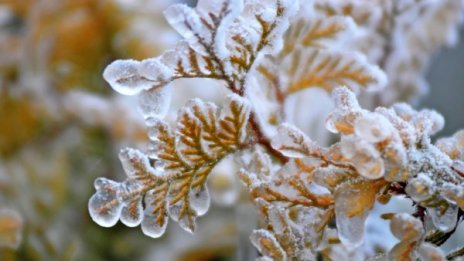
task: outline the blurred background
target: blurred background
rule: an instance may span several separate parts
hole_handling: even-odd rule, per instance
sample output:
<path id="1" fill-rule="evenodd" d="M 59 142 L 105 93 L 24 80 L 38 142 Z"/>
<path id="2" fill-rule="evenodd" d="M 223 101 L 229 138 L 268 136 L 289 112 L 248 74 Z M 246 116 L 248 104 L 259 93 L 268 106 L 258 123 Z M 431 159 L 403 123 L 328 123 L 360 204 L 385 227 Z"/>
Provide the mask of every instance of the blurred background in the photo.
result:
<path id="1" fill-rule="evenodd" d="M 248 236 L 255 225 L 254 208 L 241 197 L 240 188 L 233 176 L 233 164 L 225 162 L 216 168 L 210 180 L 217 200 L 207 215 L 199 219 L 198 232 L 193 236 L 184 232 L 174 224 L 168 226 L 168 234 L 160 239 L 152 239 L 143 235 L 139 229 L 129 228 L 119 224 L 111 229 L 99 227 L 88 216 L 87 201 L 94 192 L 93 180 L 101 176 L 121 181 L 124 174 L 117 157 L 118 150 L 128 145 L 145 149 L 147 140 L 143 120 L 137 112 L 136 103 L 132 98 L 119 96 L 103 81 L 102 72 L 106 65 L 116 59 L 130 58 L 141 59 L 155 56 L 178 40 L 177 34 L 169 28 L 162 15 L 162 9 L 177 1 L 161 0 L 0 0 L 0 246 L 0 260 L 220 260 L 251 259 L 255 254 L 248 244 Z M 446 127 L 440 134 L 449 135 L 464 127 L 464 42 L 456 46 L 442 51 L 433 58 L 427 77 L 431 87 L 429 94 L 415 107 L 431 107 L 442 113 L 447 120 Z M 175 85 L 173 108 L 179 108 L 188 98 L 197 97 L 220 102 L 224 93 L 223 89 L 193 81 L 177 81 Z"/>

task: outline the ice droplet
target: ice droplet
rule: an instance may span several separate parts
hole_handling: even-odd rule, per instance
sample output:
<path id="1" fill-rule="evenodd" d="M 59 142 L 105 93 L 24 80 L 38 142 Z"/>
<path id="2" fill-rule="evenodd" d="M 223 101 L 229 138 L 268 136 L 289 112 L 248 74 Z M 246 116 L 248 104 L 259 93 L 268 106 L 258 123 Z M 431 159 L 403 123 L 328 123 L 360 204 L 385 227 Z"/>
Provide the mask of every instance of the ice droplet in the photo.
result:
<path id="1" fill-rule="evenodd" d="M 120 219 L 122 223 L 129 227 L 134 227 L 138 226 L 141 222 L 143 217 L 143 208 L 142 203 L 140 198 L 133 201 L 126 205 L 122 208 L 121 215 Z"/>
<path id="2" fill-rule="evenodd" d="M 122 204 L 118 201 L 117 196 L 117 191 L 119 187 L 119 183 L 105 178 L 99 178 L 95 180 L 95 187 L 97 191 L 89 200 L 88 207 L 91 218 L 99 225 L 103 227 L 109 227 L 114 226 L 117 222 L 120 216 L 122 208 Z"/>
<path id="3" fill-rule="evenodd" d="M 367 211 L 360 215 L 349 217 L 345 214 L 346 210 L 340 205 L 347 203 L 343 200 L 336 200 L 335 204 L 336 222 L 339 238 L 343 244 L 349 248 L 353 249 L 359 246 L 363 243 L 364 225 L 368 215 Z"/>
<path id="4" fill-rule="evenodd" d="M 208 210 L 210 205 L 210 196 L 208 190 L 209 189 L 205 186 L 202 188 L 198 189 L 196 188 L 191 190 L 189 193 L 190 206 L 195 210 L 197 215 L 200 216 L 204 215 Z"/>
<path id="5" fill-rule="evenodd" d="M 377 150 L 374 145 L 362 139 L 352 136 L 343 136 L 341 143 L 341 150 L 342 154 L 352 162 L 359 174 L 367 178 L 371 179 L 375 179 L 379 178 L 383 176 L 385 171 L 384 162 L 381 157 L 380 153 Z"/>
<path id="6" fill-rule="evenodd" d="M 405 189 L 406 192 L 414 201 L 419 202 L 423 201 L 429 198 L 433 195 L 434 191 L 434 182 L 424 173 L 419 173 L 416 178 L 411 179 Z"/>
<path id="7" fill-rule="evenodd" d="M 146 120 L 150 118 L 162 118 L 168 113 L 170 105 L 171 99 L 171 89 L 170 84 L 162 87 L 154 88 L 147 90 L 143 90 L 138 97 L 139 109 L 140 112 Z"/>
<path id="8" fill-rule="evenodd" d="M 116 60 L 107 66 L 103 73 L 104 78 L 111 86 L 114 90 L 124 95 L 133 95 L 137 94 L 143 90 L 149 88 L 153 85 L 153 81 L 147 79 L 143 77 L 139 74 L 139 70 L 140 62 L 133 60 Z"/>
<path id="9" fill-rule="evenodd" d="M 452 204 L 456 204 L 462 209 L 464 209 L 464 188 L 461 184 L 460 186 L 448 183 L 444 183 L 442 190 L 442 194 L 445 199 Z"/>
<path id="10" fill-rule="evenodd" d="M 167 217 L 163 217 L 163 220 L 159 223 L 157 222 L 155 217 L 152 215 L 145 214 L 145 215 L 141 224 L 141 228 L 143 233 L 148 236 L 154 238 L 158 238 L 162 236 L 165 232 L 167 227 L 168 222 L 167 221 Z"/>
<path id="11" fill-rule="evenodd" d="M 369 142 L 375 143 L 380 142 L 386 139 L 392 135 L 393 128 L 390 122 L 384 117 L 380 115 L 373 113 L 364 113 L 356 119 L 354 124 L 355 130 L 356 135 Z"/>
<path id="12" fill-rule="evenodd" d="M 168 219 L 167 215 L 158 216 L 154 212 L 154 206 L 150 203 L 154 200 L 152 193 L 148 192 L 145 198 L 145 205 L 147 206 L 144 212 L 144 216 L 141 225 L 142 232 L 146 235 L 153 238 L 158 238 L 162 236 L 166 230 L 167 225 L 168 223 Z"/>
<path id="13" fill-rule="evenodd" d="M 422 236 L 423 232 L 423 227 L 421 221 L 420 221 L 409 214 L 405 213 L 398 213 L 400 214 L 395 214 L 390 223 L 390 228 L 393 235 L 397 238 L 403 241 L 416 241 Z"/>
<path id="14" fill-rule="evenodd" d="M 209 190 L 211 194 L 211 198 L 215 201 L 214 202 L 220 205 L 229 206 L 233 205 L 236 201 L 239 195 L 240 188 L 238 182 L 236 178 L 236 174 L 238 170 L 236 162 L 234 161 L 235 157 L 227 157 L 219 162 L 214 168 L 211 173 L 208 181 L 209 185 Z"/>
<path id="15" fill-rule="evenodd" d="M 172 76 L 173 72 L 174 71 L 163 63 L 164 59 L 163 59 L 159 57 L 155 57 L 157 58 L 152 58 L 146 59 L 140 62 L 139 71 L 140 75 L 145 78 L 149 79 L 155 82 L 159 82 L 159 83 L 168 81 Z"/>
<path id="16" fill-rule="evenodd" d="M 435 208 L 427 208 L 427 210 L 435 227 L 441 231 L 444 232 L 448 232 L 452 230 L 456 226 L 457 222 L 457 217 L 459 208 L 457 206 L 453 205 L 450 204 L 447 209 L 443 215 L 441 215 L 440 210 L 441 209 Z"/>

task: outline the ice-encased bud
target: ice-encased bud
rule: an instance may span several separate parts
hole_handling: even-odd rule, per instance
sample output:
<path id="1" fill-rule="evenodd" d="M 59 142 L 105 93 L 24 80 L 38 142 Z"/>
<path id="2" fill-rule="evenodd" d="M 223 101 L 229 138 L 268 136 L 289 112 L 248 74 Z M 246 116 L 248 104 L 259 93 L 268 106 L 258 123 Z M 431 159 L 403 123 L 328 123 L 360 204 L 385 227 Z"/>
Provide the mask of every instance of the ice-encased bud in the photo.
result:
<path id="1" fill-rule="evenodd" d="M 357 117 L 354 123 L 354 127 L 356 135 L 365 140 L 369 142 L 375 143 L 380 142 L 388 138 L 392 135 L 393 131 L 393 127 L 389 121 L 383 116 L 375 113 L 363 113 L 361 116 Z"/>
<path id="2" fill-rule="evenodd" d="M 346 207 L 347 201 L 340 197 L 335 200 L 335 209 L 336 221 L 337 229 L 340 241 L 348 248 L 353 249 L 361 245 L 363 242 L 365 223 L 369 213 L 370 212 L 366 211 L 360 215 L 349 217 L 346 214 Z M 348 197 L 351 195 L 344 195 Z"/>
<path id="3" fill-rule="evenodd" d="M 421 221 L 406 213 L 398 213 L 400 214 L 395 214 L 390 223 L 390 227 L 391 231 L 394 236 L 402 241 L 412 242 L 420 239 L 424 232 L 423 226 Z"/>
<path id="4" fill-rule="evenodd" d="M 140 112 L 144 118 L 146 120 L 150 118 L 164 118 L 169 110 L 171 99 L 171 85 L 167 85 L 162 87 L 152 88 L 147 90 L 143 90 L 138 97 L 139 109 Z"/>
<path id="5" fill-rule="evenodd" d="M 354 123 L 358 116 L 362 114 L 358 111 L 353 111 L 341 113 L 340 111 L 333 111 L 335 112 L 330 113 L 325 122 L 325 126 L 327 130 L 333 133 L 340 133 L 346 135 L 352 134 L 354 131 Z"/>
<path id="6" fill-rule="evenodd" d="M 103 73 L 104 78 L 111 86 L 114 90 L 124 95 L 134 95 L 139 93 L 143 90 L 148 89 L 153 85 L 153 81 L 145 78 L 140 75 L 139 70 L 140 62 L 133 60 L 116 60 L 107 66 Z"/>
<path id="7" fill-rule="evenodd" d="M 360 190 L 347 183 L 343 183 L 342 185 L 338 186 L 334 194 L 335 204 L 335 213 L 338 236 L 343 245 L 351 249 L 353 249 L 359 246 L 363 243 L 365 222 L 368 216 L 370 206 L 356 206 L 356 204 L 363 204 L 363 202 L 356 202 L 356 198 L 359 197 Z M 356 208 L 362 210 L 354 215 L 353 215 L 352 211 Z"/>
<path id="8" fill-rule="evenodd" d="M 426 173 L 419 173 L 416 177 L 410 180 L 409 181 L 405 189 L 406 193 L 416 202 L 420 202 L 425 200 L 431 197 L 434 193 L 435 192 L 434 187 L 435 184 Z"/>
<path id="9" fill-rule="evenodd" d="M 354 136 L 344 136 L 342 139 L 340 148 L 343 156 L 350 160 L 360 175 L 361 175 L 369 179 L 376 179 L 382 177 L 384 174 L 384 162 L 379 152 L 374 145 L 364 140 Z"/>
<path id="10" fill-rule="evenodd" d="M 442 191 L 442 195 L 446 200 L 452 204 L 457 204 L 460 208 L 464 210 L 464 186 L 462 185 L 457 185 L 449 183 L 447 183 L 443 185 Z"/>
<path id="11" fill-rule="evenodd" d="M 428 212 L 435 227 L 439 230 L 443 232 L 448 232 L 455 228 L 456 224 L 457 224 L 457 220 L 459 208 L 457 206 L 449 204 L 445 212 L 442 215 L 439 208 L 431 207 L 427 208 L 427 212 Z"/>
<path id="12" fill-rule="evenodd" d="M 119 219 L 123 205 L 119 201 L 117 196 L 120 184 L 114 181 L 104 178 L 97 178 L 94 184 L 97 191 L 89 200 L 88 206 L 90 215 L 93 220 L 99 225 L 105 227 L 110 227 L 115 225 Z"/>

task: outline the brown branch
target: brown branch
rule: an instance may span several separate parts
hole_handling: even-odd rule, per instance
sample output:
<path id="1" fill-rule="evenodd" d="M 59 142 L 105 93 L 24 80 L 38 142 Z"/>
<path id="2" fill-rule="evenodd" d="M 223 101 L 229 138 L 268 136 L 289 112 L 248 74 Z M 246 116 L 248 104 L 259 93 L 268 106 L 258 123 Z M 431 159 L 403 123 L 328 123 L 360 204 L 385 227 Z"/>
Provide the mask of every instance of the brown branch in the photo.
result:
<path id="1" fill-rule="evenodd" d="M 460 247 L 462 248 L 459 248 L 451 252 L 446 256 L 447 260 L 454 260 L 456 258 L 464 256 L 464 247 Z"/>
<path id="2" fill-rule="evenodd" d="M 277 158 L 283 163 L 289 162 L 287 161 L 290 160 L 279 151 L 274 149 L 271 145 L 270 139 L 266 137 L 257 121 L 256 117 L 254 113 L 255 112 L 251 112 L 248 124 L 249 123 L 252 130 L 255 135 L 255 138 L 257 142 L 265 147 L 267 151 Z"/>

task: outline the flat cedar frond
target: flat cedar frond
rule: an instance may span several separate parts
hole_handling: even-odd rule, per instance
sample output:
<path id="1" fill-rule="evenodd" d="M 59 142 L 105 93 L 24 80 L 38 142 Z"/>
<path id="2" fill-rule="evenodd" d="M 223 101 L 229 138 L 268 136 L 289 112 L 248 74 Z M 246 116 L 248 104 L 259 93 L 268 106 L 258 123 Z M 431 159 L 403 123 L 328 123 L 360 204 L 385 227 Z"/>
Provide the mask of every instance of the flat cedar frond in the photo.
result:
<path id="1" fill-rule="evenodd" d="M 190 101 L 179 113 L 175 132 L 171 131 L 168 125 L 159 120 L 155 120 L 150 123 L 149 131 L 153 149 L 149 155 L 153 160 L 153 167 L 146 155 L 141 152 L 131 149 L 122 150 L 120 156 L 124 168 L 128 176 L 127 180 L 121 183 L 103 179 L 96 181 L 97 193 L 90 199 L 89 206 L 93 219 L 102 226 L 113 226 L 119 219 L 129 226 L 135 226 L 141 223 L 143 232 L 151 237 L 158 237 L 162 235 L 167 225 L 168 215 L 186 230 L 191 232 L 195 231 L 195 218 L 204 214 L 208 210 L 210 202 L 209 194 L 206 186 L 207 178 L 214 166 L 226 156 L 239 150 L 244 144 L 246 136 L 246 128 L 251 108 L 245 99 L 236 95 L 230 95 L 226 107 L 219 113 L 216 105 L 196 99 Z M 145 210 L 143 211 L 141 201 L 145 197 Z"/>
<path id="2" fill-rule="evenodd" d="M 255 61 L 258 57 L 272 52 L 280 47 L 280 39 L 288 24 L 285 20 L 297 10 L 298 1 L 287 1 L 277 0 L 264 4 L 254 1 L 228 0 L 217 1 L 201 0 L 195 9 L 183 4 L 171 5 L 165 12 L 166 18 L 170 25 L 184 37 L 174 48 L 157 57 L 148 59 L 138 62 L 133 60 L 117 61 L 107 67 L 103 75 L 114 89 L 124 94 L 134 95 L 142 91 L 162 87 L 175 79 L 184 78 L 209 78 L 224 81 L 229 89 L 237 93 L 244 93 L 245 78 Z"/>
<path id="3" fill-rule="evenodd" d="M 319 87 L 329 91 L 338 86 L 344 85 L 353 88 L 365 88 L 379 83 L 376 75 L 362 57 L 351 56 L 340 53 L 314 49 L 312 50 L 298 50 L 292 53 L 289 61 L 283 61 L 284 66 L 290 66 L 285 69 L 287 80 L 287 84 L 284 88 L 284 92 L 290 94 L 311 87 Z"/>
<path id="4" fill-rule="evenodd" d="M 319 16 L 307 17 L 302 14 L 289 28 L 285 35 L 283 48 L 276 57 L 268 57 L 257 67 L 257 71 L 268 80 L 268 85 L 273 85 L 274 89 L 278 90 L 276 95 L 278 100 L 283 100 L 286 96 L 305 89 L 317 87 L 330 91 L 341 84 L 354 89 L 367 89 L 371 90 L 382 88 L 386 83 L 385 75 L 375 66 L 368 63 L 365 57 L 356 52 L 348 53 L 338 49 L 336 44 L 353 33 L 354 23 L 350 17 L 334 16 L 328 18 Z"/>
<path id="5" fill-rule="evenodd" d="M 385 80 L 384 75 L 375 67 L 368 64 L 364 57 L 357 55 L 350 55 L 336 51 L 311 48 L 302 48 L 300 47 L 280 61 L 273 61 L 279 66 L 273 68 L 263 65 L 258 69 L 266 78 L 273 82 L 277 82 L 284 95 L 288 95 L 309 88 L 318 87 L 330 91 L 336 87 L 342 85 L 348 86 L 353 89 L 368 88 L 372 89 L 375 86 L 382 86 Z"/>
<path id="6" fill-rule="evenodd" d="M 279 54 L 279 57 L 282 58 L 291 53 L 300 46 L 306 47 L 323 48 L 327 48 L 336 43 L 342 35 L 352 31 L 351 29 L 354 25 L 351 19 L 339 16 L 332 17 L 316 17 L 309 19 L 306 17 L 302 17 L 292 23 L 292 24 L 287 31 L 284 37 L 284 46 L 282 50 Z"/>

